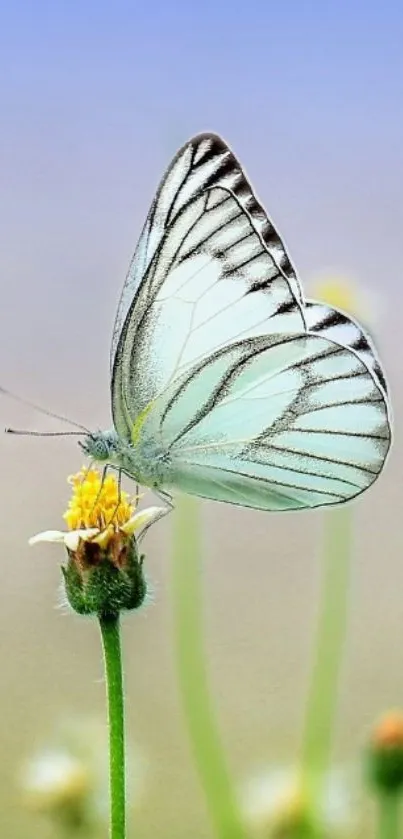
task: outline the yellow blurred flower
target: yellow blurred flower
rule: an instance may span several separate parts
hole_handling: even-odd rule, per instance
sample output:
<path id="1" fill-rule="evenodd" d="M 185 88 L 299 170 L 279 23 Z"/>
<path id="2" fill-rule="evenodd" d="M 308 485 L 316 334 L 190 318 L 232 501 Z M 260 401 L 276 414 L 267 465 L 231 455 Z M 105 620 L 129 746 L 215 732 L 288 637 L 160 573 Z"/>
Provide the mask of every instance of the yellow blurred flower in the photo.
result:
<path id="1" fill-rule="evenodd" d="M 309 285 L 309 298 L 315 301 L 326 303 L 332 307 L 338 309 L 355 318 L 368 327 L 373 326 L 377 320 L 381 302 L 379 296 L 365 288 L 355 280 L 347 276 L 327 274 L 319 274 Z"/>

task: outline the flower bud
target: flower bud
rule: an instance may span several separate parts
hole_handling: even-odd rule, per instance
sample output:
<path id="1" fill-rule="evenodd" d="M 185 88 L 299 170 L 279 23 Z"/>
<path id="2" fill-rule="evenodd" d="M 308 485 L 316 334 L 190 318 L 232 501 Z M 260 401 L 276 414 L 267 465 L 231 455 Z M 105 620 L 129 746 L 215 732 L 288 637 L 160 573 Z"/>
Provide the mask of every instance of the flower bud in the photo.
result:
<path id="1" fill-rule="evenodd" d="M 123 610 L 137 609 L 144 601 L 147 588 L 143 568 L 143 556 L 139 556 L 135 537 L 117 530 L 112 533 L 103 545 L 98 542 L 81 539 L 75 551 L 67 549 L 68 559 L 66 566 L 62 566 L 67 600 L 72 608 L 81 615 L 95 614 L 101 617 L 118 614 Z"/>
<path id="2" fill-rule="evenodd" d="M 366 755 L 366 771 L 370 784 L 379 792 L 394 793 L 403 791 L 403 711 L 390 711 L 382 717 L 373 729 Z"/>

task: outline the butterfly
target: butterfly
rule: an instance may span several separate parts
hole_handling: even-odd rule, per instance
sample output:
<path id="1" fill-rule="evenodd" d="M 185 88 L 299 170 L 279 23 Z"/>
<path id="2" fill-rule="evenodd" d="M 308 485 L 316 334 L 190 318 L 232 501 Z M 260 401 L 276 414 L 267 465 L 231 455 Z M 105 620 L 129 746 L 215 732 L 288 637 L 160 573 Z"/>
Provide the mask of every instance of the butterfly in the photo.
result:
<path id="1" fill-rule="evenodd" d="M 203 133 L 189 140 L 177 153 L 163 177 L 152 204 L 128 272 L 115 319 L 110 359 L 113 430 L 89 434 L 80 446 L 94 460 L 114 467 L 144 485 L 169 496 L 177 491 L 252 508 L 277 511 L 335 505 L 358 495 L 373 483 L 383 467 L 390 444 L 389 397 L 385 377 L 371 339 L 354 320 L 324 304 L 305 300 L 298 278 L 280 236 L 257 199 L 243 169 L 226 143 L 218 135 Z"/>

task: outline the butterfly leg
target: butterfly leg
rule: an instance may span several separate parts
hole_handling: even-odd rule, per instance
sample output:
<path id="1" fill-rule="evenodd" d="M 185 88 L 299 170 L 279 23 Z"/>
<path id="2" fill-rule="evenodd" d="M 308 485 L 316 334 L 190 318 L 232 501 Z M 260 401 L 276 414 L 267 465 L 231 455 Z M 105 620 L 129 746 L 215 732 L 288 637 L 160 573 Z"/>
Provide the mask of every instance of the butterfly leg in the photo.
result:
<path id="1" fill-rule="evenodd" d="M 98 492 L 94 501 L 92 511 L 96 508 L 95 507 L 99 500 L 104 482 L 109 467 L 108 464 L 103 467 L 100 485 Z M 91 463 L 85 473 L 85 478 L 87 477 L 92 467 Z"/>
<path id="2" fill-rule="evenodd" d="M 106 477 L 109 466 L 107 463 L 103 468 L 101 477 L 100 486 L 100 487 L 97 494 L 93 504 L 92 511 L 90 512 L 93 512 L 99 500 L 104 482 L 104 481 Z M 85 476 L 86 478 L 89 473 L 91 468 L 92 468 L 92 464 L 91 463 L 86 471 Z M 105 527 L 105 528 L 109 525 L 106 525 Z"/>
<path id="3" fill-rule="evenodd" d="M 175 507 L 172 496 L 168 493 L 163 490 L 159 489 L 160 490 L 154 490 L 154 494 L 162 501 L 167 505 L 167 513 L 171 512 Z"/>
<path id="4" fill-rule="evenodd" d="M 159 518 L 162 518 L 170 513 L 174 508 L 172 498 L 169 494 L 162 490 L 155 491 L 154 489 L 154 493 L 161 501 L 165 502 L 165 508 L 161 512 Z M 149 524 L 145 525 L 137 539 L 139 545 L 143 539 L 145 534 L 149 528 L 155 522 L 151 521 Z"/>
<path id="5" fill-rule="evenodd" d="M 121 489 L 122 473 L 122 469 L 118 468 L 118 477 L 117 481 L 118 487 L 118 497 L 117 502 L 113 510 L 109 521 L 105 523 L 105 531 L 113 521 L 116 515 L 118 510 L 121 503 Z M 104 469 L 102 479 L 101 488 L 104 478 L 104 474 L 107 468 L 107 465 Z"/>

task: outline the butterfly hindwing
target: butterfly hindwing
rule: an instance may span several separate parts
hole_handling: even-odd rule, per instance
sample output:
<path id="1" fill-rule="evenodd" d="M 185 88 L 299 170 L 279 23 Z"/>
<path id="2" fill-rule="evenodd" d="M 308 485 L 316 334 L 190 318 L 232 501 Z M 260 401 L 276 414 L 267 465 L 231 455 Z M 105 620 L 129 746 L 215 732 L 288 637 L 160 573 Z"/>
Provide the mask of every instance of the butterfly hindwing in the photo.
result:
<path id="1" fill-rule="evenodd" d="M 390 443 L 386 403 L 382 391 L 365 365 L 356 354 L 320 336 L 300 335 L 274 344 L 261 337 L 243 342 L 216 353 L 157 402 L 144 428 L 144 435 L 160 439 L 170 463 L 170 487 L 215 499 L 264 509 L 279 510 L 339 503 L 359 494 L 374 481 L 383 464 Z"/>
<path id="2" fill-rule="evenodd" d="M 361 358 L 372 373 L 385 393 L 387 393 L 387 383 L 373 341 L 369 335 L 355 320 L 339 310 L 331 307 L 326 304 L 313 301 L 306 301 L 305 308 L 305 320 L 309 331 L 325 336 L 339 344 L 353 349 Z"/>

